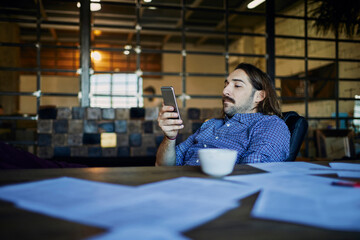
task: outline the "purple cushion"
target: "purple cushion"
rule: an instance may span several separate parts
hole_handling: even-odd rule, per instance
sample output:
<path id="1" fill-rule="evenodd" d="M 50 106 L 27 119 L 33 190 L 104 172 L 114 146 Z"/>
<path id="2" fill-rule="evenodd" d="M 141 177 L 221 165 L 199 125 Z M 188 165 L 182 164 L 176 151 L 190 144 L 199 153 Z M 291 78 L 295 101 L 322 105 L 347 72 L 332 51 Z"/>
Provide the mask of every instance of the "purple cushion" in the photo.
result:
<path id="1" fill-rule="evenodd" d="M 57 161 L 52 161 L 40 158 L 28 152 L 23 150 L 17 149 L 7 144 L 0 142 L 0 169 L 21 169 L 44 168 L 72 168 L 87 167 L 87 166 L 79 164 L 70 163 Z"/>

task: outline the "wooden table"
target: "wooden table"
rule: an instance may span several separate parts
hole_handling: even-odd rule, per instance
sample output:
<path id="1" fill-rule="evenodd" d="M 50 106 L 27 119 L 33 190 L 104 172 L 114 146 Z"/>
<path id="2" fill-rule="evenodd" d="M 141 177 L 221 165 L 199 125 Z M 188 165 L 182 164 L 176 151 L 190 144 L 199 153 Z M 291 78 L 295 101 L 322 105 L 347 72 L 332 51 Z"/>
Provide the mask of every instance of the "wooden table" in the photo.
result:
<path id="1" fill-rule="evenodd" d="M 256 219 L 250 217 L 250 212 L 258 194 L 255 194 L 243 200 L 241 206 L 226 213 L 220 217 L 190 231 L 184 233 L 184 235 L 192 239 L 296 239 L 360 239 L 360 232 L 349 232 L 333 231 L 312 227 L 282 222 Z M 8 170 L 0 171 L 0 185 L 4 185 L 66 176 L 104 182 L 135 186 L 139 185 L 183 176 L 207 178 L 208 177 L 201 172 L 199 167 L 128 167 L 124 168 L 94 168 L 72 169 L 45 169 L 23 170 Z M 11 239 L 82 239 L 106 231 L 106 230 L 63 220 L 15 208 L 11 203 L 0 201 L 0 240 Z M 247 165 L 238 165 L 231 175 L 249 174 L 263 172 Z M 315 162 L 319 164 L 325 165 L 329 162 Z M 360 161 L 351 161 L 353 162 L 360 163 Z"/>

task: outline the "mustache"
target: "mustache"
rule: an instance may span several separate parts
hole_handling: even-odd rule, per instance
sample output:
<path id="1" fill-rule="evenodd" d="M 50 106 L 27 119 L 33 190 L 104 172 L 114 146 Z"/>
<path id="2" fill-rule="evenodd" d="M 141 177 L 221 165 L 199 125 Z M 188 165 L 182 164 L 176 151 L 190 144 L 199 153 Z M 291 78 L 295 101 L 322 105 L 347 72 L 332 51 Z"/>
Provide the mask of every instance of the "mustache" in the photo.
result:
<path id="1" fill-rule="evenodd" d="M 222 97 L 223 104 L 225 100 L 227 100 L 233 103 L 235 103 L 235 100 L 232 98 L 225 96 Z"/>

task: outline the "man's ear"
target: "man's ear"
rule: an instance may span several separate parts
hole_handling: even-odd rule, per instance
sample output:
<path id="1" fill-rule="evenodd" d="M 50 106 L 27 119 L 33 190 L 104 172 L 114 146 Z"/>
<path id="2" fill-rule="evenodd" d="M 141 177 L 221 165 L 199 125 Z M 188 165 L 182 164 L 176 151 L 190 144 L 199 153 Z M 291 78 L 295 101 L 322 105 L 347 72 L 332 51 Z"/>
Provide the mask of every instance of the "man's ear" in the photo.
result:
<path id="1" fill-rule="evenodd" d="M 256 91 L 254 100 L 256 104 L 257 103 L 258 103 L 264 100 L 266 96 L 266 92 L 263 90 L 260 90 Z"/>

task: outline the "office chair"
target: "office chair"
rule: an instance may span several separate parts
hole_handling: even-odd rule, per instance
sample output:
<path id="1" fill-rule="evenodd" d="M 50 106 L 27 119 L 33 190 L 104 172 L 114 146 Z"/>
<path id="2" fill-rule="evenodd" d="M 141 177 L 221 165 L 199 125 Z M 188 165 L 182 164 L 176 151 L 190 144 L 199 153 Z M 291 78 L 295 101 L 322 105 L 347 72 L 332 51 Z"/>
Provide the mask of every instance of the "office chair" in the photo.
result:
<path id="1" fill-rule="evenodd" d="M 290 154 L 286 161 L 294 161 L 300 149 L 302 143 L 304 139 L 307 132 L 308 127 L 308 123 L 306 119 L 295 112 L 294 111 L 291 111 L 287 112 L 283 112 L 283 119 L 288 127 L 291 135 L 290 142 Z"/>

